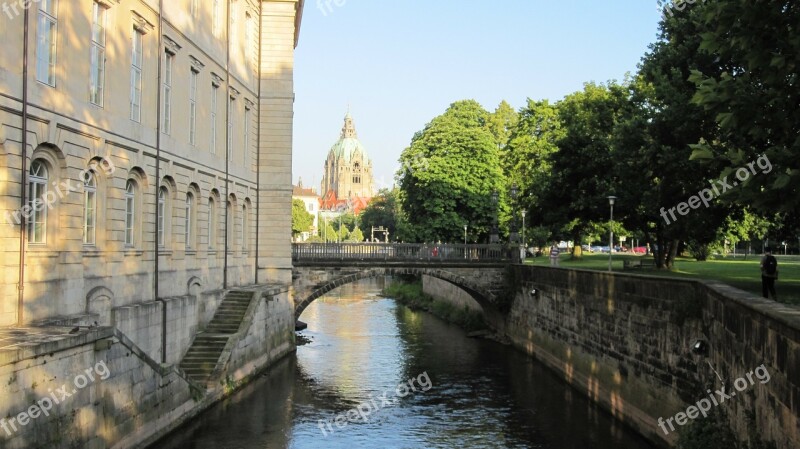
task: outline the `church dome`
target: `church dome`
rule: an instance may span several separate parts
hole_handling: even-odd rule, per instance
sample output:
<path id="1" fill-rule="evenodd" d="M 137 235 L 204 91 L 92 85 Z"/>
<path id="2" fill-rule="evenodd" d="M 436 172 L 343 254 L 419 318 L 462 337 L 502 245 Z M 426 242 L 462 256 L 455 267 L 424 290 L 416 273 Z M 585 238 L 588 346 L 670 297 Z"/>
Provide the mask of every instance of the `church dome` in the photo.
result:
<path id="1" fill-rule="evenodd" d="M 367 160 L 366 150 L 358 139 L 353 120 L 349 112 L 348 112 L 344 119 L 344 124 L 340 138 L 331 148 L 328 156 L 333 155 L 336 159 L 348 163 L 358 156 L 365 161 Z"/>

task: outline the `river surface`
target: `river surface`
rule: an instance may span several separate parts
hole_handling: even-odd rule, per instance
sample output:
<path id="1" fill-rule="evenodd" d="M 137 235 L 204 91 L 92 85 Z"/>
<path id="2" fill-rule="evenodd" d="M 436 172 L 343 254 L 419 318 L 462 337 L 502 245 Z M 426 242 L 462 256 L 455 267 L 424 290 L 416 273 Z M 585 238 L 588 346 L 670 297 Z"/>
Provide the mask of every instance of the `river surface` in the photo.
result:
<path id="1" fill-rule="evenodd" d="M 427 314 L 413 311 L 379 294 L 385 279 L 372 279 L 344 286 L 311 304 L 301 317 L 310 327 L 300 334 L 312 339 L 257 380 L 152 447 L 162 449 L 399 448 L 455 448 L 650 449 L 654 447 L 594 405 L 541 364 L 510 348 L 491 341 L 468 339 L 463 331 Z"/>

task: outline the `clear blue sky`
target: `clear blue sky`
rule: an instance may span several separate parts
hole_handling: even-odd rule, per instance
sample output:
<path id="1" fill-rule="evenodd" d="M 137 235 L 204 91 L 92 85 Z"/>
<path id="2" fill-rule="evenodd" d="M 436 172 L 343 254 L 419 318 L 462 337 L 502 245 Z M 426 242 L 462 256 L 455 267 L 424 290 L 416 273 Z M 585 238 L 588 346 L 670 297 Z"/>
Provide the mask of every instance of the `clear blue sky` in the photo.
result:
<path id="1" fill-rule="evenodd" d="M 504 98 L 517 110 L 528 98 L 558 100 L 570 93 L 582 89 L 583 82 L 622 80 L 627 72 L 634 72 L 648 45 L 656 40 L 659 15 L 655 0 L 615 0 L 611 1 L 565 0 L 345 0 L 331 1 L 306 0 L 295 68 L 294 182 L 301 176 L 305 186 L 320 186 L 324 161 L 331 146 L 336 142 L 349 104 L 361 140 L 373 161 L 376 187 L 391 187 L 399 156 L 416 132 L 456 100 L 475 99 L 491 112 Z"/>

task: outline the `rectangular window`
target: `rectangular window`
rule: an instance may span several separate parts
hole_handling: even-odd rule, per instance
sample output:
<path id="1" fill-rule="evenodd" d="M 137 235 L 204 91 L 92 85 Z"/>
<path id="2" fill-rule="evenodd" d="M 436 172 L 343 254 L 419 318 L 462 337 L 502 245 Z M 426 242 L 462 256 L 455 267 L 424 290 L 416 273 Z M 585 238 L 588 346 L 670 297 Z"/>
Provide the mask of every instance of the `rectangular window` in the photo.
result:
<path id="1" fill-rule="evenodd" d="M 229 34 L 234 56 L 238 56 L 240 53 L 239 41 L 238 16 L 238 2 L 231 2 L 229 9 L 230 16 L 229 19 Z"/>
<path id="2" fill-rule="evenodd" d="M 37 42 L 37 59 L 36 72 L 37 80 L 51 86 L 55 87 L 55 76 L 57 41 L 57 0 L 41 0 L 38 13 Z"/>
<path id="3" fill-rule="evenodd" d="M 242 210 L 241 221 L 241 247 L 243 251 L 247 251 L 248 247 L 247 242 L 247 207 L 243 206 Z"/>
<path id="4" fill-rule="evenodd" d="M 84 187 L 84 216 L 83 239 L 83 243 L 86 245 L 94 245 L 96 241 L 96 213 L 97 209 L 96 204 L 96 185 L 94 182 L 94 177 L 89 181 L 85 182 Z"/>
<path id="5" fill-rule="evenodd" d="M 91 46 L 90 98 L 91 103 L 103 107 L 104 95 L 105 59 L 106 35 L 107 10 L 104 6 L 94 1 L 93 6 L 92 41 Z"/>
<path id="6" fill-rule="evenodd" d="M 245 17 L 246 17 L 245 40 L 245 52 L 246 62 L 250 67 L 254 66 L 255 59 L 254 55 L 255 27 L 255 23 L 250 13 L 248 12 Z"/>
<path id="7" fill-rule="evenodd" d="M 185 205 L 185 218 L 184 222 L 185 238 L 185 245 L 186 249 L 191 249 L 193 245 L 192 232 L 193 200 L 193 195 L 187 193 L 187 197 Z"/>
<path id="8" fill-rule="evenodd" d="M 211 129 L 210 150 L 212 154 L 216 154 L 217 128 L 217 123 L 218 95 L 219 87 L 215 86 L 212 86 L 211 111 Z"/>
<path id="9" fill-rule="evenodd" d="M 244 117 L 244 140 L 243 155 L 242 159 L 243 161 L 243 165 L 246 166 L 250 152 L 250 131 L 251 109 L 248 107 L 246 107 Z"/>
<path id="10" fill-rule="evenodd" d="M 128 181 L 126 186 L 125 199 L 125 204 L 126 216 L 125 220 L 126 224 L 125 241 L 126 246 L 133 246 L 135 242 L 134 234 L 135 230 L 135 193 L 136 195 L 135 185 L 130 181 Z"/>
<path id="11" fill-rule="evenodd" d="M 174 59 L 174 55 L 168 52 L 164 52 L 164 66 L 165 70 L 163 84 L 163 88 L 162 133 L 169 135 L 171 131 L 171 93 Z"/>
<path id="12" fill-rule="evenodd" d="M 194 146 L 196 145 L 196 129 L 197 107 L 197 89 L 199 73 L 193 69 L 190 74 L 189 86 L 190 92 L 189 99 L 190 97 L 190 107 L 189 114 L 190 126 L 189 130 L 190 144 Z"/>
<path id="13" fill-rule="evenodd" d="M 222 23 L 221 21 L 222 17 L 221 4 L 221 0 L 212 0 L 212 30 L 214 37 L 220 38 L 221 34 Z"/>
<path id="14" fill-rule="evenodd" d="M 46 241 L 46 225 L 47 209 L 44 202 L 44 196 L 47 191 L 47 180 L 38 178 L 32 176 L 29 183 L 29 198 L 28 202 L 31 208 L 31 213 L 28 224 L 28 242 L 34 244 L 44 244 Z"/>
<path id="15" fill-rule="evenodd" d="M 159 246 L 165 246 L 166 212 L 166 198 L 167 194 L 166 189 L 162 188 L 159 195 L 158 202 L 158 217 L 157 238 L 157 242 Z"/>
<path id="16" fill-rule="evenodd" d="M 233 154 L 234 150 L 233 146 L 234 128 L 234 106 L 235 100 L 233 97 L 229 97 L 228 104 L 228 114 L 227 137 L 227 144 L 228 160 L 233 162 Z"/>
<path id="17" fill-rule="evenodd" d="M 130 119 L 136 122 L 141 122 L 142 79 L 143 53 L 143 33 L 138 30 L 134 29 L 132 40 L 132 52 L 131 75 L 130 84 L 131 82 L 130 101 Z"/>

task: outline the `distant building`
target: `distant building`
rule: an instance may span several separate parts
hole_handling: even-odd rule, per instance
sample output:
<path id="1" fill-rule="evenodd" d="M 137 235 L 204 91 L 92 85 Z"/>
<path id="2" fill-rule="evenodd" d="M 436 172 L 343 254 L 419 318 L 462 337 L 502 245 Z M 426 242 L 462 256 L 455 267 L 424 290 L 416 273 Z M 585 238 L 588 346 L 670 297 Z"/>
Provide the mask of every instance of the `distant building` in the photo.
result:
<path id="1" fill-rule="evenodd" d="M 300 239 L 302 241 L 306 241 L 310 236 L 319 234 L 319 215 L 321 200 L 314 188 L 303 188 L 302 179 L 300 179 L 297 186 L 293 186 L 292 199 L 299 199 L 305 204 L 307 212 L 313 215 L 313 222 L 310 231 L 303 234 Z"/>
<path id="2" fill-rule="evenodd" d="M 352 116 L 348 112 L 344 119 L 344 125 L 339 139 L 330 150 L 324 166 L 324 173 L 321 185 L 322 208 L 329 211 L 355 208 L 362 209 L 373 196 L 373 178 L 372 163 L 367 154 L 366 150 L 358 139 Z"/>

